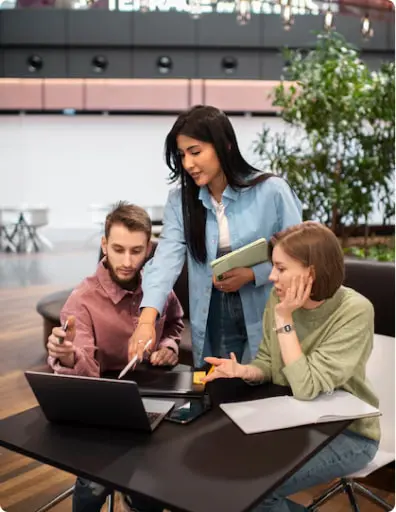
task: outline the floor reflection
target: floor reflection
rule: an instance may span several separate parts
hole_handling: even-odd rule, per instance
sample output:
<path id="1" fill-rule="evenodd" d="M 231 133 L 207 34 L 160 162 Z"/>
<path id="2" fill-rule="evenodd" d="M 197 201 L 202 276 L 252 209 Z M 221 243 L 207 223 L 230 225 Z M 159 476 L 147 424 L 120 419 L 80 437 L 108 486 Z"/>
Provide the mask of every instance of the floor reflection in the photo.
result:
<path id="1" fill-rule="evenodd" d="M 96 267 L 98 256 L 98 250 L 90 248 L 85 250 L 53 253 L 49 252 L 25 254 L 12 254 L 0 253 L 0 288 L 25 287 L 36 285 L 63 284 L 66 286 L 72 286 L 78 283 L 84 278 L 94 273 Z"/>

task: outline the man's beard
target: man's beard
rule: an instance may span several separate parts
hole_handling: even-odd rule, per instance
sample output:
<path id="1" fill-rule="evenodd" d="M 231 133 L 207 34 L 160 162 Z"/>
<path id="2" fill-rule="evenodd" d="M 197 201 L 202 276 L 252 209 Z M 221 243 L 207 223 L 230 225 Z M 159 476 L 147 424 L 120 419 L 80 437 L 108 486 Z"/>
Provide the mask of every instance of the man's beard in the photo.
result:
<path id="1" fill-rule="evenodd" d="M 137 268 L 134 275 L 131 279 L 127 280 L 121 280 L 117 275 L 113 267 L 106 258 L 104 263 L 106 268 L 109 270 L 109 273 L 112 280 L 114 282 L 123 289 L 130 291 L 135 291 L 138 286 L 140 282 L 140 271 L 142 267 Z"/>

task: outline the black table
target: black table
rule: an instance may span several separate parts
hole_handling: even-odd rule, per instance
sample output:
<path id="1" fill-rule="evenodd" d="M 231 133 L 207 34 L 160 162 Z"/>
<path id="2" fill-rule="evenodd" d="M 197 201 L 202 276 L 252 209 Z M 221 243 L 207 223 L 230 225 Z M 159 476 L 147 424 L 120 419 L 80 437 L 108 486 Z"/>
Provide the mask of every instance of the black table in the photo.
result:
<path id="1" fill-rule="evenodd" d="M 0 445 L 58 468 L 98 482 L 126 493 L 131 492 L 151 497 L 173 511 L 204 512 L 242 512 L 249 509 L 272 490 L 279 485 L 333 438 L 345 429 L 350 422 L 346 421 L 290 429 L 251 435 L 246 435 L 215 405 L 213 409 L 187 426 L 164 421 L 152 435 L 136 432 L 51 424 L 46 420 L 39 407 L 34 408 L 0 421 Z M 215 401 L 231 401 L 233 397 L 251 399 L 286 394 L 285 389 L 275 385 L 249 386 L 239 381 L 221 379 L 210 384 L 209 390 Z"/>

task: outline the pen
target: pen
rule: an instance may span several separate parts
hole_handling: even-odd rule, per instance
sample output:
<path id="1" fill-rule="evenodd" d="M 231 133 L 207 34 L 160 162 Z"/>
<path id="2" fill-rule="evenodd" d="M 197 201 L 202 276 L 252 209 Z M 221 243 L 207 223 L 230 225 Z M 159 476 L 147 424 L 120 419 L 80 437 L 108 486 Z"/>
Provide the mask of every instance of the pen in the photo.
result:
<path id="1" fill-rule="evenodd" d="M 118 377 L 118 379 L 122 378 L 136 363 L 138 359 L 138 355 L 136 354 L 120 373 Z M 143 352 L 146 351 L 152 342 L 151 338 L 146 344 Z"/>
<path id="2" fill-rule="evenodd" d="M 207 374 L 207 376 L 211 374 L 211 373 L 215 371 L 215 367 L 216 366 L 212 365 Z"/>
<path id="3" fill-rule="evenodd" d="M 63 331 L 67 332 L 68 324 L 68 320 L 66 320 L 62 326 Z M 60 337 L 58 337 L 58 343 L 61 344 L 64 342 L 64 338 Z"/>

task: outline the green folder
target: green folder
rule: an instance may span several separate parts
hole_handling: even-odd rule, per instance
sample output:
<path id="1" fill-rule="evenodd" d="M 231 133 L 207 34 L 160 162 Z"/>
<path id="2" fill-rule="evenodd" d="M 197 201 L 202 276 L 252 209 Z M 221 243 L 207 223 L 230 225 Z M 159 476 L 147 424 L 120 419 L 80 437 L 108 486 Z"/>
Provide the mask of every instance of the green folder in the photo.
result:
<path id="1" fill-rule="evenodd" d="M 250 267 L 268 260 L 268 246 L 265 238 L 261 238 L 240 248 L 212 261 L 210 264 L 216 277 L 217 278 L 224 273 L 235 268 L 242 267 Z"/>

